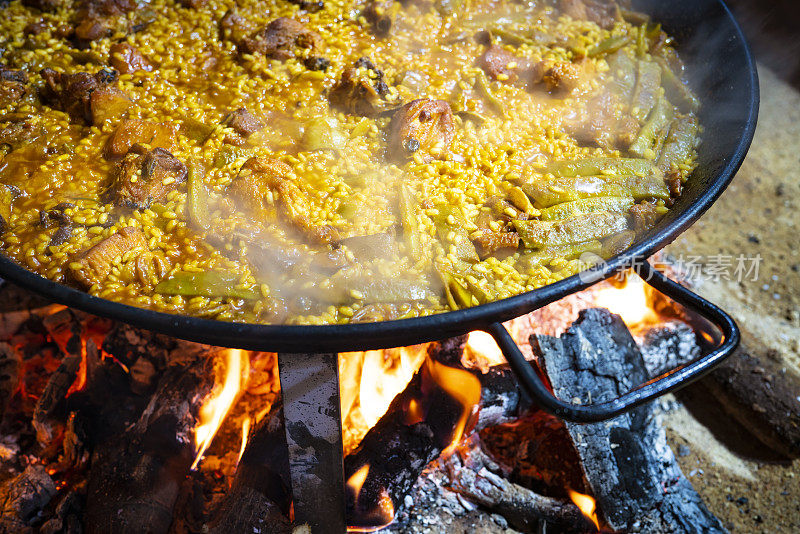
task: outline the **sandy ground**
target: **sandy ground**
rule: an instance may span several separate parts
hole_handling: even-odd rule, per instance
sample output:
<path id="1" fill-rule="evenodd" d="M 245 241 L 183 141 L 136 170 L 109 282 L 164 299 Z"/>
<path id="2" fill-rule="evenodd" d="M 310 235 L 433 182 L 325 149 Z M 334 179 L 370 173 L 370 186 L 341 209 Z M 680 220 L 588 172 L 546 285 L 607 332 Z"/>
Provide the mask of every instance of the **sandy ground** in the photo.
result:
<path id="1" fill-rule="evenodd" d="M 797 174 L 800 157 L 800 92 L 782 81 L 762 65 L 760 71 L 762 98 L 759 122 L 753 145 L 740 171 L 726 192 L 701 220 L 666 250 L 673 257 L 698 257 L 706 269 L 733 273 L 732 268 L 719 269 L 730 258 L 761 258 L 757 275 L 739 281 L 736 276 L 702 276 L 695 289 L 733 314 L 744 331 L 744 342 L 756 340 L 773 349 L 780 366 L 800 371 L 800 215 L 800 181 Z M 749 435 L 732 426 L 726 436 L 714 435 L 683 407 L 669 413 L 666 421 L 671 441 L 684 471 L 711 509 L 730 530 L 737 532 L 800 532 L 800 460 L 788 463 L 772 457 Z"/>

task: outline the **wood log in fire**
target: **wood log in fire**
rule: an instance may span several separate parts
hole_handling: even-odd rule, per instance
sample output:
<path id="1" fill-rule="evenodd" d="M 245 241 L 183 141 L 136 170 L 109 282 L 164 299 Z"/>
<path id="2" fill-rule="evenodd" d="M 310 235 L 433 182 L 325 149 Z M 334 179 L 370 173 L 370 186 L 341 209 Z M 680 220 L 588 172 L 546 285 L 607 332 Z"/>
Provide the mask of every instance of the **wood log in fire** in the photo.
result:
<path id="1" fill-rule="evenodd" d="M 649 404 L 606 422 L 583 425 L 566 423 L 581 460 L 585 476 L 609 525 L 613 528 L 626 531 L 661 532 L 686 531 L 725 532 L 719 520 L 710 513 L 687 479 L 683 475 L 667 442 L 664 431 Z M 620 318 L 603 309 L 592 309 L 581 312 L 579 319 L 559 338 L 541 335 L 531 337 L 533 350 L 540 355 L 556 394 L 559 398 L 584 404 L 609 400 L 646 381 L 647 375 L 640 351 Z"/>
<path id="2" fill-rule="evenodd" d="M 215 375 L 211 359 L 200 359 L 188 365 L 169 368 L 162 377 L 159 386 L 142 414 L 132 428 L 111 442 L 97 447 L 94 454 L 88 488 L 86 516 L 86 529 L 88 533 L 138 533 L 146 524 L 150 533 L 166 533 L 172 521 L 172 511 L 182 482 L 188 472 L 195 453 L 193 430 L 197 423 L 198 411 L 213 387 Z"/>
<path id="3" fill-rule="evenodd" d="M 42 465 L 30 465 L 23 472 L 0 487 L 0 532 L 23 534 L 34 531 L 31 525 L 56 493 L 55 484 Z"/>

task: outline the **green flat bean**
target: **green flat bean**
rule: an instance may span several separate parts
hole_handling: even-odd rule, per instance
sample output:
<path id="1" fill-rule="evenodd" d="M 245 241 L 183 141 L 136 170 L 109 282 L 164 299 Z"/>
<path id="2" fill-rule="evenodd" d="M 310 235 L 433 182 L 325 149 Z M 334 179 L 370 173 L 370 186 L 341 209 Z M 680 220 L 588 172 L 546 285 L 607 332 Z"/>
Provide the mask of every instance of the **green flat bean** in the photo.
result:
<path id="1" fill-rule="evenodd" d="M 211 223 L 208 205 L 208 195 L 203 180 L 203 176 L 196 163 L 190 162 L 188 166 L 188 176 L 187 180 L 188 198 L 188 209 L 190 221 L 199 228 L 206 230 L 209 228 Z"/>
<path id="2" fill-rule="evenodd" d="M 639 60 L 637 68 L 637 79 L 631 103 L 631 115 L 642 123 L 646 118 L 652 109 L 656 104 L 661 82 L 661 70 L 657 63 L 643 60 Z"/>
<path id="3" fill-rule="evenodd" d="M 555 205 L 541 210 L 540 220 L 546 221 L 561 220 L 584 214 L 603 211 L 626 212 L 635 202 L 632 197 L 625 197 L 609 196 L 603 197 L 586 198 Z"/>
<path id="4" fill-rule="evenodd" d="M 685 116 L 677 119 L 673 121 L 659 157 L 657 165 L 665 173 L 669 172 L 688 158 L 697 141 L 698 129 L 698 125 L 696 117 L 692 116 Z"/>
<path id="5" fill-rule="evenodd" d="M 578 257 L 587 252 L 600 255 L 603 245 L 599 240 L 589 240 L 589 241 L 561 246 L 555 246 L 549 247 L 539 250 L 528 251 L 520 255 L 516 265 L 524 269 L 530 270 L 541 265 L 545 265 L 558 258 L 571 259 Z"/>
<path id="6" fill-rule="evenodd" d="M 587 55 L 593 57 L 605 54 L 610 54 L 615 52 L 630 43 L 631 39 L 628 35 L 621 35 L 619 36 L 613 36 L 603 40 L 589 48 L 587 51 Z"/>
<path id="7" fill-rule="evenodd" d="M 645 175 L 657 173 L 658 169 L 649 160 L 636 158 L 584 158 L 586 159 L 555 161 L 540 169 L 540 173 L 547 173 L 562 177 L 591 176 L 591 175 L 608 174 L 627 175 L 625 174 Z"/>
<path id="8" fill-rule="evenodd" d="M 515 220 L 513 223 L 526 248 L 539 249 L 549 245 L 554 246 L 575 244 L 606 237 L 627 230 L 627 222 L 623 214 L 607 212 L 598 212 L 578 216 L 561 221 L 554 222 L 533 220 L 523 221 Z"/>
<path id="9" fill-rule="evenodd" d="M 404 236 L 411 255 L 415 259 L 419 259 L 425 257 L 422 243 L 422 239 L 418 227 L 417 217 L 418 209 L 414 193 L 408 185 L 402 185 L 400 189 L 400 213 Z"/>
<path id="10" fill-rule="evenodd" d="M 629 148 L 630 152 L 640 156 L 651 160 L 655 159 L 657 155 L 656 150 L 661 140 L 666 136 L 666 132 L 673 117 L 673 108 L 665 98 L 659 97 L 651 112 L 636 138 Z"/>
<path id="11" fill-rule="evenodd" d="M 503 103 L 491 92 L 490 83 L 484 71 L 481 70 L 477 72 L 475 80 L 475 87 L 481 95 L 495 111 L 501 114 L 503 113 Z"/>
<path id="12" fill-rule="evenodd" d="M 446 253 L 449 248 L 446 243 L 453 243 L 455 246 L 455 254 L 457 259 L 470 263 L 474 263 L 479 261 L 479 257 L 466 229 L 467 223 L 460 209 L 453 205 L 441 203 L 435 206 L 438 214 L 432 217 L 439 239 L 443 242 Z M 448 239 L 451 233 L 455 236 L 455 241 Z"/>
<path id="13" fill-rule="evenodd" d="M 669 190 L 660 171 L 658 173 L 645 176 L 610 176 L 606 175 L 556 178 L 551 180 L 542 180 L 529 183 L 522 186 L 525 193 L 533 199 L 539 206 L 546 208 L 558 204 L 588 198 L 609 196 L 632 197 L 638 200 L 648 198 L 668 199 L 670 195 Z"/>
<path id="14" fill-rule="evenodd" d="M 682 112 L 694 112 L 698 110 L 700 106 L 699 100 L 685 83 L 674 73 L 665 59 L 661 57 L 654 58 L 662 70 L 662 82 L 670 100 L 676 103 Z"/>
<path id="15" fill-rule="evenodd" d="M 260 292 L 255 289 L 243 289 L 235 286 L 239 285 L 240 274 L 217 271 L 195 272 L 182 272 L 177 273 L 170 278 L 161 282 L 156 286 L 155 291 L 159 293 L 172 295 L 216 297 L 224 297 L 242 299 L 256 299 L 261 297 Z"/>

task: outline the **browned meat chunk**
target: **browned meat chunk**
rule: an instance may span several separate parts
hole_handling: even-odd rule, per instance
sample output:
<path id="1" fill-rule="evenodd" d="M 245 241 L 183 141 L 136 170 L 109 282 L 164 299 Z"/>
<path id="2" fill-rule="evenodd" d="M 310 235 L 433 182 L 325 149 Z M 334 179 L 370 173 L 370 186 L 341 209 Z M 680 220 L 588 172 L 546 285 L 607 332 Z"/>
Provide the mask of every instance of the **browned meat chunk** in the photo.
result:
<path id="1" fill-rule="evenodd" d="M 400 4 L 392 0 L 379 2 L 371 0 L 363 12 L 363 16 L 370 25 L 374 35 L 383 38 L 389 36 L 393 22 Z"/>
<path id="2" fill-rule="evenodd" d="M 455 131 L 452 112 L 448 103 L 442 100 L 418 99 L 403 106 L 394 116 L 390 125 L 388 140 L 390 157 L 394 159 L 404 159 L 421 150 L 429 158 L 431 154 L 436 154 L 446 151 L 453 139 Z"/>
<path id="3" fill-rule="evenodd" d="M 638 121 L 629 115 L 623 113 L 625 107 L 619 97 L 610 93 L 603 93 L 589 101 L 584 111 L 578 113 L 575 118 L 565 123 L 565 129 L 571 135 L 583 146 L 597 146 L 611 150 L 616 149 L 627 149 L 638 133 L 640 127 Z"/>
<path id="4" fill-rule="evenodd" d="M 566 96 L 572 94 L 581 84 L 586 74 L 584 67 L 578 64 L 566 61 L 550 62 L 545 61 L 538 64 L 534 70 L 533 79 L 534 84 L 542 85 L 544 89 L 552 94 L 560 96 Z"/>
<path id="5" fill-rule="evenodd" d="M 42 33 L 47 30 L 47 25 L 44 21 L 40 20 L 39 21 L 28 23 L 23 29 L 23 34 L 27 36 L 36 36 Z"/>
<path id="6" fill-rule="evenodd" d="M 631 217 L 631 226 L 636 233 L 645 231 L 653 227 L 660 217 L 655 204 L 650 202 L 643 202 L 632 206 L 629 210 L 629 214 Z"/>
<path id="7" fill-rule="evenodd" d="M 206 5 L 208 0 L 179 0 L 180 4 L 185 8 L 190 9 L 199 9 Z"/>
<path id="8" fill-rule="evenodd" d="M 610 29 L 616 21 L 617 9 L 616 3 L 611 0 L 560 0 L 559 6 L 563 14 L 567 15 L 577 20 L 588 20 L 597 24 L 604 29 Z"/>
<path id="9" fill-rule="evenodd" d="M 516 250 L 519 246 L 520 240 L 519 234 L 515 232 L 497 232 L 487 228 L 481 228 L 478 235 L 473 237 L 473 242 L 477 247 L 480 257 L 483 258 L 490 256 L 503 249 L 510 251 Z"/>
<path id="10" fill-rule="evenodd" d="M 22 71 L 10 69 L 4 66 L 0 66 L 0 107 L 4 108 L 23 99 L 28 92 L 26 85 L 28 81 L 27 74 Z"/>
<path id="11" fill-rule="evenodd" d="M 119 43 L 112 45 L 109 51 L 109 64 L 122 74 L 128 74 L 139 71 L 150 71 L 154 68 L 147 59 L 134 47 L 126 43 Z"/>
<path id="12" fill-rule="evenodd" d="M 222 39 L 236 43 L 241 41 L 254 30 L 253 26 L 245 19 L 232 10 L 228 10 L 220 21 L 220 30 Z"/>
<path id="13" fill-rule="evenodd" d="M 125 257 L 132 259 L 149 251 L 147 241 L 144 234 L 139 228 L 131 227 L 125 227 L 77 256 L 73 262 L 81 265 L 70 265 L 70 273 L 73 279 L 86 288 L 99 284 L 108 277 L 116 261 L 121 261 Z"/>
<path id="14" fill-rule="evenodd" d="M 71 74 L 62 74 L 46 67 L 41 74 L 45 81 L 45 85 L 41 93 L 43 100 L 50 105 L 69 114 L 73 120 L 82 120 L 89 124 L 98 124 L 111 117 L 121 115 L 130 105 L 130 101 L 121 91 L 109 85 L 116 80 L 117 75 L 115 71 L 102 70 L 94 74 L 82 72 Z"/>
<path id="15" fill-rule="evenodd" d="M 82 0 L 76 7 L 74 19 L 76 25 L 74 36 L 80 45 L 86 46 L 92 41 L 112 35 L 115 31 L 126 32 L 128 23 L 124 16 L 137 8 L 137 0 Z"/>
<path id="16" fill-rule="evenodd" d="M 239 44 L 239 50 L 241 54 L 262 55 L 270 59 L 286 60 L 296 56 L 300 50 L 305 49 L 313 50 L 319 46 L 321 39 L 317 33 L 307 29 L 304 25 L 292 19 L 281 17 L 272 21 L 264 28 L 243 39 Z"/>
<path id="17" fill-rule="evenodd" d="M 518 57 L 499 45 L 490 45 L 476 61 L 477 66 L 484 70 L 488 76 L 495 80 L 510 83 L 515 82 L 519 77 L 519 72 L 527 66 L 527 61 Z"/>
<path id="18" fill-rule="evenodd" d="M 384 75 L 382 71 L 377 69 L 368 58 L 361 58 L 351 67 L 345 69 L 339 81 L 330 91 L 329 98 L 332 105 L 339 108 L 345 112 L 358 115 L 370 116 L 390 108 L 395 103 L 395 99 L 391 98 L 389 87 L 383 79 Z"/>
<path id="19" fill-rule="evenodd" d="M 23 0 L 22 3 L 24 6 L 38 9 L 42 11 L 54 11 L 63 5 L 63 0 Z"/>
<path id="20" fill-rule="evenodd" d="M 152 148 L 162 148 L 168 150 L 174 149 L 177 142 L 177 136 L 178 128 L 172 124 L 164 122 L 160 123 L 145 120 L 132 119 L 122 121 L 108 139 L 103 155 L 108 159 L 117 159 L 126 155 L 133 145 L 140 144 L 146 145 Z"/>
<path id="21" fill-rule="evenodd" d="M 265 124 L 257 117 L 244 108 L 240 108 L 228 114 L 223 120 L 223 124 L 231 128 L 242 137 L 246 138 L 265 127 Z"/>
<path id="22" fill-rule="evenodd" d="M 284 215 L 293 226 L 312 242 L 318 244 L 330 244 L 339 240 L 340 236 L 336 229 L 328 225 L 315 225 L 308 215 L 308 201 L 306 195 L 290 178 L 291 168 L 280 160 L 254 157 L 248 160 L 242 167 L 239 174 L 229 186 L 228 193 L 240 208 L 261 219 L 271 218 L 275 213 L 271 199 L 267 194 L 270 191 L 278 194 L 278 201 Z"/>
<path id="23" fill-rule="evenodd" d="M 118 163 L 114 171 L 112 185 L 109 191 L 115 205 L 140 209 L 149 207 L 152 202 L 162 200 L 181 183 L 185 181 L 187 174 L 186 166 L 166 150 L 159 148 L 148 151 L 140 146 L 134 146 L 122 161 Z"/>

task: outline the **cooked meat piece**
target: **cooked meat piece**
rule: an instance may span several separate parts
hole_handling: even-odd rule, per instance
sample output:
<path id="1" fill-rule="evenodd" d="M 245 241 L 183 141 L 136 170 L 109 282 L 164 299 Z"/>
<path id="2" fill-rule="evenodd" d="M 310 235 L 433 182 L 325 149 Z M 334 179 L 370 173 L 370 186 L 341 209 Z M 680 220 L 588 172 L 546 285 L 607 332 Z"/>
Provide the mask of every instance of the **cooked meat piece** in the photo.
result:
<path id="1" fill-rule="evenodd" d="M 159 148 L 148 151 L 140 146 L 134 146 L 122 161 L 118 163 L 114 171 L 112 185 L 109 191 L 115 205 L 141 209 L 148 207 L 155 201 L 163 200 L 168 193 L 176 189 L 179 184 L 185 181 L 187 174 L 186 166 L 166 150 Z"/>
<path id="2" fill-rule="evenodd" d="M 23 29 L 23 34 L 27 36 L 36 36 L 42 33 L 47 30 L 47 24 L 41 20 L 36 22 L 32 22 L 26 25 Z"/>
<path id="3" fill-rule="evenodd" d="M 552 94 L 562 96 L 566 96 L 574 92 L 580 85 L 583 80 L 585 73 L 584 68 L 580 65 L 566 61 L 551 62 L 547 61 L 543 61 L 536 66 L 533 72 L 533 83 L 543 85 L 546 90 Z"/>
<path id="4" fill-rule="evenodd" d="M 179 0 L 182 7 L 189 9 L 199 9 L 207 4 L 207 0 Z"/>
<path id="5" fill-rule="evenodd" d="M 528 61 L 513 54 L 501 46 L 497 45 L 490 45 L 476 61 L 476 65 L 485 71 L 488 76 L 495 80 L 510 83 L 515 82 L 519 77 L 519 72 L 528 67 Z"/>
<path id="6" fill-rule="evenodd" d="M 220 31 L 222 39 L 236 43 L 238 43 L 254 30 L 253 25 L 246 19 L 242 17 L 232 10 L 228 10 L 224 15 L 220 21 Z"/>
<path id="7" fill-rule="evenodd" d="M 305 194 L 289 177 L 292 171 L 290 167 L 279 160 L 253 157 L 244 163 L 238 175 L 229 186 L 228 192 L 233 200 L 239 203 L 239 207 L 261 219 L 270 218 L 274 213 L 272 206 L 272 195 L 267 195 L 270 191 L 279 195 L 278 200 L 284 214 L 294 227 L 313 242 L 319 244 L 330 244 L 338 241 L 340 237 L 336 229 L 328 225 L 314 225 L 308 215 L 308 201 Z"/>
<path id="8" fill-rule="evenodd" d="M 0 235 L 4 234 L 8 229 L 8 225 L 2 215 L 0 215 Z"/>
<path id="9" fill-rule="evenodd" d="M 13 150 L 18 149 L 26 145 L 29 145 L 44 135 L 44 131 L 41 125 L 35 126 L 30 120 L 23 120 L 9 123 L 0 129 L 0 144 L 7 145 Z"/>
<path id="10" fill-rule="evenodd" d="M 246 138 L 265 127 L 264 123 L 257 117 L 244 108 L 240 108 L 228 114 L 224 119 L 222 123 L 231 128 L 242 137 Z"/>
<path id="11" fill-rule="evenodd" d="M 82 120 L 89 124 L 101 124 L 105 119 L 122 114 L 130 105 L 130 101 L 122 92 L 108 85 L 116 80 L 118 74 L 114 71 L 102 70 L 94 74 L 82 72 L 71 74 L 62 74 L 46 67 L 41 73 L 45 81 L 41 94 L 44 101 L 53 107 L 68 113 L 73 120 Z"/>
<path id="12" fill-rule="evenodd" d="M 116 31 L 127 31 L 128 22 L 124 15 L 133 11 L 137 8 L 137 0 L 81 0 L 77 5 L 74 17 L 75 26 L 75 37 L 79 45 L 86 46 L 91 42 L 101 38 L 110 36 Z"/>
<path id="13" fill-rule="evenodd" d="M 321 39 L 317 33 L 309 30 L 302 24 L 292 19 L 281 17 L 272 21 L 264 28 L 243 39 L 239 44 L 239 50 L 241 54 L 263 55 L 268 58 L 282 60 L 286 60 L 296 56 L 300 49 L 313 50 L 319 46 Z"/>
<path id="14" fill-rule="evenodd" d="M 28 76 L 24 71 L 11 69 L 3 65 L 0 65 L 0 107 L 4 108 L 23 99 L 28 92 L 26 85 L 28 81 Z"/>
<path id="15" fill-rule="evenodd" d="M 99 284 L 110 274 L 115 262 L 121 260 L 125 255 L 132 259 L 149 251 L 147 241 L 144 234 L 138 227 L 125 227 L 77 256 L 73 261 L 81 266 L 70 266 L 70 273 L 73 279 L 86 288 Z"/>
<path id="16" fill-rule="evenodd" d="M 480 228 L 478 236 L 472 236 L 472 241 L 477 247 L 478 252 L 481 258 L 485 258 L 492 255 L 499 250 L 504 249 L 511 251 L 515 250 L 519 247 L 520 239 L 519 235 L 515 232 L 497 232 L 487 228 Z"/>
<path id="17" fill-rule="evenodd" d="M 405 105 L 395 114 L 389 127 L 388 143 L 390 157 L 394 159 L 403 159 L 408 157 L 419 150 L 427 154 L 445 151 L 453 140 L 455 130 L 453 120 L 453 115 L 448 103 L 442 100 L 418 99 Z"/>
<path id="18" fill-rule="evenodd" d="M 134 47 L 126 43 L 118 43 L 111 46 L 109 50 L 109 64 L 122 74 L 129 74 L 138 71 L 150 71 L 154 68 L 147 59 Z"/>
<path id="19" fill-rule="evenodd" d="M 345 69 L 339 81 L 331 90 L 329 94 L 329 99 L 332 105 L 339 108 L 345 112 L 358 115 L 370 116 L 390 108 L 398 102 L 392 97 L 388 86 L 384 80 L 384 74 L 367 58 L 360 58 L 353 66 Z"/>
<path id="20" fill-rule="evenodd" d="M 629 115 L 624 113 L 625 106 L 616 94 L 604 92 L 588 102 L 584 110 L 580 111 L 574 119 L 565 123 L 565 129 L 571 135 L 583 146 L 597 146 L 611 150 L 618 149 L 627 149 L 635 138 L 640 128 L 638 121 Z"/>
<path id="21" fill-rule="evenodd" d="M 63 0 L 22 0 L 22 4 L 27 7 L 30 7 L 38 9 L 42 11 L 55 11 L 64 4 Z"/>
<path id="22" fill-rule="evenodd" d="M 559 6 L 563 14 L 567 15 L 577 20 L 588 20 L 597 24 L 604 29 L 610 29 L 614 24 L 616 20 L 616 3 L 608 0 L 559 0 Z"/>
<path id="23" fill-rule="evenodd" d="M 163 148 L 167 150 L 173 150 L 177 142 L 177 136 L 178 128 L 173 124 L 164 122 L 160 123 L 145 120 L 129 119 L 121 122 L 109 138 L 105 146 L 104 155 L 107 159 L 117 159 L 126 155 L 133 145 L 140 144 L 147 145 L 152 148 Z"/>
<path id="24" fill-rule="evenodd" d="M 650 202 L 643 202 L 633 206 L 628 210 L 631 217 L 631 226 L 634 231 L 638 233 L 652 228 L 660 217 L 655 204 Z"/>
<path id="25" fill-rule="evenodd" d="M 372 33 L 378 37 L 384 38 L 389 35 L 400 4 L 394 0 L 380 1 L 370 0 L 362 14 L 371 27 Z"/>

